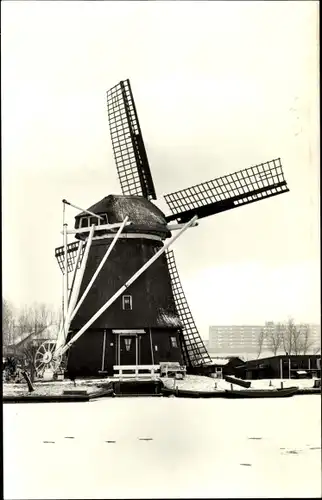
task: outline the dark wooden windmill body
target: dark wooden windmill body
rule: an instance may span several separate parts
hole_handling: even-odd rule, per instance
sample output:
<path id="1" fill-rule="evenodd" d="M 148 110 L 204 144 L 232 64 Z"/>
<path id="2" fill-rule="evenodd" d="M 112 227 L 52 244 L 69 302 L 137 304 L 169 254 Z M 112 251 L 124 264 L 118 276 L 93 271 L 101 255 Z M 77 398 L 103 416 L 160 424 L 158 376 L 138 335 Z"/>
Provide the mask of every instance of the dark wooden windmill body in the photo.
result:
<path id="1" fill-rule="evenodd" d="M 68 362 L 73 371 L 79 374 L 96 374 L 100 371 L 112 374 L 114 365 L 149 365 L 158 364 L 160 360 L 183 361 L 179 346 L 180 338 L 178 333 L 181 323 L 176 309 L 171 287 L 171 282 L 167 267 L 167 257 L 163 254 L 96 320 L 88 331 L 83 334 L 71 348 Z M 145 198 L 137 196 L 118 196 L 110 195 L 89 209 L 95 213 L 107 216 L 108 223 L 122 222 L 124 215 L 129 212 L 132 224 L 125 228 L 77 314 L 71 323 L 71 336 L 80 329 L 107 300 L 144 264 L 163 246 L 163 241 L 170 235 L 165 217 L 159 209 Z M 114 236 L 112 232 L 96 231 L 89 254 L 80 292 L 82 294 L 92 277 L 94 272 L 104 255 Z M 86 224 L 87 214 L 80 214 L 76 219 L 76 228 Z M 83 233 L 84 238 L 89 234 Z"/>
<path id="2" fill-rule="evenodd" d="M 123 195 L 110 195 L 90 207 L 89 211 L 100 216 L 100 224 L 86 212 L 78 214 L 75 220 L 75 228 L 77 241 L 67 246 L 69 272 L 80 263 L 74 260 L 80 241 L 88 241 L 91 224 L 95 225 L 80 287 L 80 297 L 89 285 L 108 248 L 112 244 L 117 228 L 103 226 L 122 223 L 127 216 L 130 222 L 124 228 L 81 305 L 71 321 L 65 342 L 69 343 L 101 307 L 152 257 L 157 253 L 176 230 L 196 215 L 199 219 L 288 191 L 279 159 L 265 163 L 164 196 L 172 213 L 165 215 L 151 200 L 157 199 L 129 82 L 125 80 L 107 92 L 108 113 L 115 160 Z M 195 370 L 211 364 L 211 359 L 200 336 L 185 297 L 175 263 L 173 251 L 167 250 L 154 261 L 90 326 L 69 348 L 67 371 L 78 376 L 98 375 L 102 373 L 113 374 L 113 365 L 153 365 L 165 361 L 176 361 L 187 366 L 188 370 Z M 63 273 L 64 247 L 59 247 L 54 251 Z"/>

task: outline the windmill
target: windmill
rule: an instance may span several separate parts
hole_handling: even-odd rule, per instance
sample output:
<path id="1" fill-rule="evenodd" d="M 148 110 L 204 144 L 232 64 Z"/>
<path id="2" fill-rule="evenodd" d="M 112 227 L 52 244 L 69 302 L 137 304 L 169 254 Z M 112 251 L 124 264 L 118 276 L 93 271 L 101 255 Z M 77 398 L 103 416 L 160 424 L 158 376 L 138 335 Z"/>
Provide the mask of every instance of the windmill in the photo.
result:
<path id="1" fill-rule="evenodd" d="M 64 320 L 57 339 L 55 352 L 39 351 L 37 361 L 39 371 L 49 365 L 57 369 L 64 353 L 68 352 L 67 371 L 79 376 L 94 375 L 101 373 L 112 374 L 114 365 L 153 365 L 163 361 L 174 361 L 187 365 L 187 370 L 197 371 L 211 365 L 211 359 L 196 326 L 181 284 L 173 252 L 169 247 L 183 232 L 197 224 L 197 220 L 290 191 L 284 178 L 280 157 L 164 196 L 170 211 L 166 216 L 153 202 L 157 198 L 129 80 L 120 82 L 107 92 L 107 108 L 113 152 L 123 195 L 109 195 L 75 216 L 75 229 L 69 231 L 64 223 L 64 245 L 54 251 L 64 278 Z M 67 234 L 74 234 L 77 240 L 67 245 Z M 63 199 L 65 209 L 66 204 L 79 208 Z"/>

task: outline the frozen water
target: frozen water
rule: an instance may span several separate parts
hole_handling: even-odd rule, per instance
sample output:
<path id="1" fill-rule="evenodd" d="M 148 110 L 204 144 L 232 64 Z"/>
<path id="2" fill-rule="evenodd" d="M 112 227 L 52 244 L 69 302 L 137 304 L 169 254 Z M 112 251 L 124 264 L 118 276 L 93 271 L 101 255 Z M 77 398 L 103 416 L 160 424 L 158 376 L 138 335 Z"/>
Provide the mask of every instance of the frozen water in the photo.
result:
<path id="1" fill-rule="evenodd" d="M 283 399 L 243 400 L 155 398 L 112 398 L 85 403 L 4 404 L 4 499 L 95 498 L 160 498 L 173 497 L 198 498 L 213 497 L 321 497 L 321 398 L 318 394 Z"/>

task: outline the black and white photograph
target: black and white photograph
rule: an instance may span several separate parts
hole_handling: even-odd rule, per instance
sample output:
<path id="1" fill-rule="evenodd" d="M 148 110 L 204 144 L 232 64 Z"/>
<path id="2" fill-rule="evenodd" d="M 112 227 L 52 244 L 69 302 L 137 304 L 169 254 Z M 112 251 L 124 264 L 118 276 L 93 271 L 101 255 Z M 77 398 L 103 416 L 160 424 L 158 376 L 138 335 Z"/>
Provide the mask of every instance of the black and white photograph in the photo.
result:
<path id="1" fill-rule="evenodd" d="M 3 476 L 4 500 L 227 498 L 322 498 L 320 245 L 319 3 L 315 1 L 188 1 L 172 0 L 140 1 L 2 0 L 1 5 L 2 304 Z"/>

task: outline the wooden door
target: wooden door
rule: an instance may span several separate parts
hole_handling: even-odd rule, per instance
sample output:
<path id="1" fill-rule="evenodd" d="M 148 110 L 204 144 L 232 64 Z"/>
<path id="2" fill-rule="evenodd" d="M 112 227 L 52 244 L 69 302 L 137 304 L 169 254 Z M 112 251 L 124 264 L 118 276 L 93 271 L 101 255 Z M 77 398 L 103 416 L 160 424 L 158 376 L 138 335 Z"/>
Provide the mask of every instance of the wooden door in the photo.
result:
<path id="1" fill-rule="evenodd" d="M 135 365 L 137 362 L 137 337 L 132 335 L 132 336 L 119 335 L 119 341 L 120 365 Z"/>

